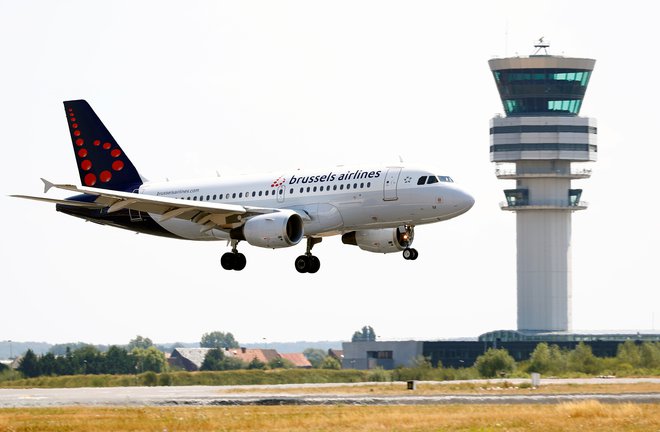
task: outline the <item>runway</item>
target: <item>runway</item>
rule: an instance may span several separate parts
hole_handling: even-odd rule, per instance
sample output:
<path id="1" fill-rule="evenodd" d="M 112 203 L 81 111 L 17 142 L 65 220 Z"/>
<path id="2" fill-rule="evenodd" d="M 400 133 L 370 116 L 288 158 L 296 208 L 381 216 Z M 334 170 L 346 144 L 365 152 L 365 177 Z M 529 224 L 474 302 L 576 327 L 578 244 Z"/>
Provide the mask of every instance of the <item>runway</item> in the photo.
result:
<path id="1" fill-rule="evenodd" d="M 422 405 L 445 404 L 552 404 L 571 401 L 596 400 L 607 403 L 660 403 L 660 393 L 551 394 L 551 388 L 542 388 L 533 394 L 494 394 L 490 395 L 476 394 L 459 394 L 415 395 L 412 391 L 410 395 L 346 394 L 319 393 L 309 394 L 287 394 L 286 390 L 293 388 L 299 389 L 343 386 L 336 384 L 326 385 L 312 384 L 310 385 L 230 386 L 141 387 L 85 388 L 59 389 L 0 389 L 0 408 L 79 406 L 216 406 L 261 405 Z M 596 379 L 584 380 L 543 380 L 542 385 L 573 383 L 595 383 L 620 384 L 645 382 L 660 383 L 660 379 L 611 379 L 604 381 Z M 357 383 L 349 386 L 376 386 L 391 383 Z M 233 393 L 238 387 L 248 393 Z M 508 382 L 527 382 L 530 380 L 508 380 Z M 497 380 L 487 381 L 496 384 Z"/>

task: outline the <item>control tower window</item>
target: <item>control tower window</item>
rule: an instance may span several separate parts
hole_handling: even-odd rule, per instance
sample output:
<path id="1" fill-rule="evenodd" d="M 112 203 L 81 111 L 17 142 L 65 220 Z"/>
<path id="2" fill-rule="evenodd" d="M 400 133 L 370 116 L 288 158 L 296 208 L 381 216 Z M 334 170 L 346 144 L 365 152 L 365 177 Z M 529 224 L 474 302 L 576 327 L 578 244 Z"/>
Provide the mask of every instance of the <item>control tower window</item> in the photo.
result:
<path id="1" fill-rule="evenodd" d="M 575 206 L 579 205 L 580 200 L 582 192 L 582 189 L 569 189 L 569 205 L 571 206 Z"/>
<path id="2" fill-rule="evenodd" d="M 426 183 L 427 177 L 428 176 L 421 176 L 418 180 L 417 184 L 420 185 L 424 185 Z"/>
<path id="3" fill-rule="evenodd" d="M 577 115 L 588 84 L 591 72 L 586 70 L 572 69 L 546 68 L 548 69 L 514 69 L 493 71 L 494 77 L 507 115 L 551 114 L 560 115 Z"/>
<path id="4" fill-rule="evenodd" d="M 508 206 L 519 206 L 528 205 L 529 200 L 528 197 L 528 189 L 509 189 L 504 191 Z"/>

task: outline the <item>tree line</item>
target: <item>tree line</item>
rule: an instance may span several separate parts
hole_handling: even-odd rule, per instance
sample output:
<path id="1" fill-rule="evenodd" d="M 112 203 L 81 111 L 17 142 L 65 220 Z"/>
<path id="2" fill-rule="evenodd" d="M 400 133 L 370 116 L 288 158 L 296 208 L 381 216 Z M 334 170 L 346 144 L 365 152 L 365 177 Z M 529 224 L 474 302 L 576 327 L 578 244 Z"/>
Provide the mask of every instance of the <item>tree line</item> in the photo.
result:
<path id="1" fill-rule="evenodd" d="M 167 365 L 165 355 L 152 345 L 146 348 L 134 348 L 130 351 L 125 348 L 117 346 L 112 346 L 105 352 L 99 351 L 96 347 L 89 345 L 73 350 L 67 349 L 63 356 L 56 356 L 52 353 L 37 356 L 32 350 L 28 350 L 19 364 L 18 371 L 28 378 L 43 376 L 69 375 L 104 374 L 137 374 L 149 371 L 158 373 L 164 371 Z"/>
<path id="2" fill-rule="evenodd" d="M 598 357 L 594 355 L 591 346 L 581 342 L 572 350 L 543 342 L 538 344 L 528 360 L 516 362 L 506 349 L 489 349 L 482 355 L 478 357 L 472 367 L 459 369 L 443 368 L 441 364 L 434 369 L 426 358 L 420 357 L 411 368 L 403 368 L 394 373 L 394 379 L 457 379 L 488 378 L 514 376 L 525 376 L 533 372 L 548 376 L 593 375 L 660 375 L 660 342 L 646 342 L 638 344 L 630 340 L 619 345 L 616 357 Z"/>

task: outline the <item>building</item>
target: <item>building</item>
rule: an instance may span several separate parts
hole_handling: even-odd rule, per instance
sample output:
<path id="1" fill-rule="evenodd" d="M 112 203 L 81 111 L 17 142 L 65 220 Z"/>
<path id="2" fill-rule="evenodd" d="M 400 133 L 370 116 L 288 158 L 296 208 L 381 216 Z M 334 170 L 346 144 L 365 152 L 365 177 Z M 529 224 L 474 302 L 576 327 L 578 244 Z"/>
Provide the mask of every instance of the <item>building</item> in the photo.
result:
<path id="1" fill-rule="evenodd" d="M 460 368 L 472 366 L 478 357 L 482 355 L 490 348 L 506 349 L 516 361 L 528 360 L 538 344 L 542 342 L 556 345 L 563 349 L 573 350 L 581 342 L 591 347 L 594 355 L 600 357 L 615 357 L 620 344 L 630 340 L 640 343 L 645 342 L 660 342 L 660 334 L 652 332 L 614 332 L 566 333 L 552 332 L 544 334 L 540 333 L 527 334 L 514 331 L 496 331 L 481 335 L 478 340 L 412 341 L 354 342 L 343 343 L 345 354 L 342 364 L 343 368 L 366 370 L 378 367 L 389 370 L 400 366 L 407 367 L 414 366 L 416 361 L 421 357 L 429 361 L 434 368 L 440 365 L 444 367 Z"/>
<path id="2" fill-rule="evenodd" d="M 173 367 L 181 368 L 187 371 L 197 371 L 200 369 L 206 355 L 211 348 L 175 348 L 168 359 L 168 364 Z"/>
<path id="3" fill-rule="evenodd" d="M 504 190 L 506 200 L 500 204 L 502 209 L 516 213 L 517 239 L 517 325 L 519 331 L 544 332 L 553 331 L 568 332 L 572 331 L 571 224 L 572 213 L 587 208 L 587 204 L 581 200 L 582 190 L 573 186 L 571 181 L 590 178 L 590 170 L 572 165 L 577 162 L 594 162 L 597 156 L 597 127 L 595 119 L 578 116 L 595 63 L 593 59 L 546 55 L 548 46 L 541 41 L 537 46 L 537 54 L 526 57 L 497 58 L 488 61 L 499 92 L 505 114 L 496 116 L 490 120 L 490 161 L 497 163 L 496 178 L 516 181 L 514 186 Z M 540 50 L 546 50 L 545 54 L 539 55 Z"/>
<path id="4" fill-rule="evenodd" d="M 280 354 L 275 349 L 250 349 L 243 347 L 239 348 L 224 349 L 224 353 L 226 357 L 231 357 L 238 358 L 246 364 L 248 364 L 254 360 L 267 364 L 273 360 L 283 358 L 292 362 L 296 368 L 311 368 L 311 364 L 302 353 Z M 206 355 L 211 348 L 175 348 L 168 359 L 168 364 L 171 366 L 185 369 L 187 371 L 198 371 L 201 367 Z"/>
<path id="5" fill-rule="evenodd" d="M 342 368 L 349 369 L 358 369 L 362 370 L 373 369 L 378 367 L 389 370 L 399 366 L 412 366 L 417 358 L 423 355 L 423 342 L 415 341 L 361 341 L 359 342 L 346 342 L 342 344 L 343 352 L 343 357 L 341 361 Z"/>
<path id="6" fill-rule="evenodd" d="M 292 363 L 296 368 L 311 369 L 312 365 L 303 353 L 280 353 L 281 358 L 286 360 Z"/>

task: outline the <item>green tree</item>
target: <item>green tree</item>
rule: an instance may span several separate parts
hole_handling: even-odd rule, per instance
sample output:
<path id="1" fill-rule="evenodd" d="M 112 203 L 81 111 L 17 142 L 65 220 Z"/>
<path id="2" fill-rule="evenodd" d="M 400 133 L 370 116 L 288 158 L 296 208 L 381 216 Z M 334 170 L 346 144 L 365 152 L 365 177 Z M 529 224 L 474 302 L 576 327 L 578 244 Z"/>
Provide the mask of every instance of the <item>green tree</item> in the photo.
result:
<path id="1" fill-rule="evenodd" d="M 376 341 L 376 335 L 374 329 L 370 326 L 364 326 L 361 331 L 357 331 L 353 334 L 352 338 L 352 342 Z"/>
<path id="2" fill-rule="evenodd" d="M 148 349 L 148 348 L 153 346 L 153 343 L 151 339 L 147 337 L 147 338 L 142 337 L 141 335 L 137 335 L 134 339 L 130 340 L 127 349 L 130 353 L 131 352 L 136 348 L 143 349 Z"/>
<path id="3" fill-rule="evenodd" d="M 127 350 L 121 347 L 112 345 L 104 355 L 104 369 L 103 373 L 114 374 L 133 374 L 136 372 L 137 360 L 136 356 L 131 356 Z"/>
<path id="4" fill-rule="evenodd" d="M 166 369 L 167 362 L 164 353 L 152 346 L 145 349 L 136 348 L 131 351 L 131 355 L 135 358 L 135 363 L 137 368 L 137 372 L 140 373 L 150 371 L 160 373 Z"/>
<path id="5" fill-rule="evenodd" d="M 339 361 L 333 357 L 329 356 L 326 356 L 323 361 L 321 365 L 322 370 L 323 369 L 330 369 L 337 370 L 341 369 L 341 365 Z"/>
<path id="6" fill-rule="evenodd" d="M 57 374 L 57 359 L 53 354 L 49 352 L 39 358 L 39 365 L 40 375 L 52 376 Z"/>
<path id="7" fill-rule="evenodd" d="M 628 340 L 621 344 L 618 345 L 616 358 L 620 365 L 626 364 L 632 367 L 639 367 L 641 364 L 641 358 L 640 349 L 633 340 Z"/>
<path id="8" fill-rule="evenodd" d="M 214 348 L 208 351 L 199 370 L 206 371 L 236 370 L 245 368 L 245 363 L 239 358 L 231 356 L 225 356 L 224 349 Z"/>
<path id="9" fill-rule="evenodd" d="M 25 377 L 30 378 L 36 377 L 40 375 L 39 365 L 39 361 L 37 357 L 34 352 L 29 348 L 19 363 L 18 369 Z"/>
<path id="10" fill-rule="evenodd" d="M 230 332 L 225 333 L 218 331 L 214 331 L 209 333 L 204 333 L 201 338 L 200 346 L 204 348 L 238 348 L 239 344 L 234 338 L 233 334 Z"/>
<path id="11" fill-rule="evenodd" d="M 551 360 L 550 355 L 550 349 L 547 343 L 543 342 L 538 344 L 530 357 L 530 363 L 528 371 L 533 372 L 537 372 L 543 374 L 548 373 L 552 368 Z"/>
<path id="12" fill-rule="evenodd" d="M 225 358 L 223 350 L 219 348 L 213 348 L 208 351 L 205 356 L 202 364 L 199 370 L 206 371 L 213 371 L 224 370 L 222 362 Z"/>
<path id="13" fill-rule="evenodd" d="M 303 351 L 303 355 L 307 358 L 312 365 L 313 368 L 320 368 L 324 359 L 327 355 L 324 350 L 311 348 L 308 348 Z"/>
<path id="14" fill-rule="evenodd" d="M 569 369 L 576 372 L 580 372 L 593 375 L 598 374 L 602 368 L 602 364 L 601 360 L 594 356 L 592 350 L 591 346 L 587 345 L 583 342 L 580 342 L 573 351 L 570 352 L 568 356 L 568 363 Z"/>
<path id="15" fill-rule="evenodd" d="M 489 348 L 486 353 L 480 356 L 476 359 L 475 366 L 481 376 L 488 378 L 503 375 L 512 372 L 515 368 L 515 361 L 505 349 L 499 349 Z"/>
<path id="16" fill-rule="evenodd" d="M 642 367 L 647 368 L 660 368 L 660 342 L 644 342 L 640 348 L 640 363 Z"/>
<path id="17" fill-rule="evenodd" d="M 255 357 L 247 364 L 247 369 L 264 369 L 266 368 L 266 364 Z"/>
<path id="18" fill-rule="evenodd" d="M 277 357 L 269 361 L 268 366 L 272 369 L 290 369 L 295 367 L 295 365 L 290 361 L 281 357 Z"/>
<path id="19" fill-rule="evenodd" d="M 73 367 L 73 373 L 82 374 L 96 374 L 101 373 L 103 359 L 99 350 L 94 345 L 85 345 L 71 352 L 71 360 Z"/>

